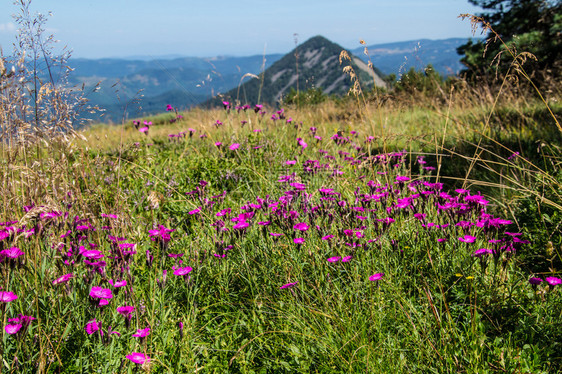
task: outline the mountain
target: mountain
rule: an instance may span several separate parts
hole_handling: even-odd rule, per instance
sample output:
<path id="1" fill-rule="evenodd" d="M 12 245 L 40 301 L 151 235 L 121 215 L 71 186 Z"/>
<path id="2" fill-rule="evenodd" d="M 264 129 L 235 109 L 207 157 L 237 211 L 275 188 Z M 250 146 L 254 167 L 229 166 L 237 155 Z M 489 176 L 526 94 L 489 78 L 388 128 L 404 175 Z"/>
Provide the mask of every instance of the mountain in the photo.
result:
<path id="1" fill-rule="evenodd" d="M 422 39 L 416 40 L 372 45 L 366 47 L 373 64 L 385 74 L 394 74 L 398 77 L 405 73 L 413 67 L 417 70 L 423 70 L 428 64 L 432 64 L 435 70 L 444 76 L 455 75 L 464 67 L 460 62 L 460 57 L 456 51 L 457 47 L 467 42 L 467 38 L 449 38 L 451 39 L 437 40 Z M 365 47 L 361 47 L 351 51 L 356 55 L 360 57 L 363 61 L 368 62 L 370 58 L 364 53 Z"/>
<path id="2" fill-rule="evenodd" d="M 321 88 L 324 93 L 340 95 L 347 93 L 352 85 L 351 77 L 343 71 L 344 66 L 351 65 L 363 87 L 372 87 L 374 81 L 377 86 L 386 87 L 386 82 L 382 79 L 380 71 L 371 69 L 360 59 L 348 52 L 351 61 L 344 61 L 340 65 L 340 54 L 345 49 L 321 36 L 316 36 L 303 43 L 274 63 L 266 70 L 261 77 L 257 77 L 246 82 L 238 88 L 233 89 L 227 92 L 219 98 L 210 101 L 204 104 L 218 103 L 224 99 L 238 101 L 245 103 L 255 103 L 260 102 L 264 103 L 275 104 L 292 89 L 298 89 L 304 91 L 310 88 Z"/>

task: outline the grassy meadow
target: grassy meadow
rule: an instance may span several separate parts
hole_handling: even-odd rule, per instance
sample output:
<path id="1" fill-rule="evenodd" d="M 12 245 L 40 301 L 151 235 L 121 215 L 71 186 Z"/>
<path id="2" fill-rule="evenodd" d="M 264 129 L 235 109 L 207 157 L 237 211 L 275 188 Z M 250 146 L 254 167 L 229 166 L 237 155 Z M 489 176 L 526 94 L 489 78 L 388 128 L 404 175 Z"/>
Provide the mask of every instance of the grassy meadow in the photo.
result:
<path id="1" fill-rule="evenodd" d="M 561 134 L 558 123 L 562 109 L 556 89 L 544 101 L 513 86 L 498 91 L 463 86 L 443 92 L 368 93 L 318 104 L 271 108 L 225 103 L 224 108 L 183 112 L 162 108 L 163 114 L 118 125 L 94 125 L 74 137 L 31 143 L 4 143 L 1 156 L 0 263 L 0 372 L 5 373 L 214 373 L 499 373 L 554 373 L 562 371 L 562 241 Z"/>

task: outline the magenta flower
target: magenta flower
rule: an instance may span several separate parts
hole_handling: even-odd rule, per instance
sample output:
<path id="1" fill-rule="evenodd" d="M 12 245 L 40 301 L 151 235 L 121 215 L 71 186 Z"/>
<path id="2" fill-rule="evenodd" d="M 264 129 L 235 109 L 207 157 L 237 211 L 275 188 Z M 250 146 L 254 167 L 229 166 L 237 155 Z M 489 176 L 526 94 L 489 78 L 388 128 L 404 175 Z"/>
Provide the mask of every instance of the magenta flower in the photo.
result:
<path id="1" fill-rule="evenodd" d="M 328 235 L 323 237 L 322 236 L 321 240 L 326 240 L 324 241 L 332 239 L 334 236 L 335 235 Z"/>
<path id="2" fill-rule="evenodd" d="M 138 130 L 139 132 L 147 134 L 149 129 L 146 125 L 145 127 L 143 127 Z"/>
<path id="3" fill-rule="evenodd" d="M 66 283 L 69 279 L 73 278 L 75 276 L 71 273 L 67 274 L 66 274 L 52 281 L 52 284 L 55 285 L 62 284 Z"/>
<path id="4" fill-rule="evenodd" d="M 353 257 L 354 256 L 351 255 L 347 256 L 343 258 L 342 257 L 342 262 L 349 262 Z"/>
<path id="5" fill-rule="evenodd" d="M 284 289 L 293 287 L 294 286 L 299 282 L 297 280 L 296 282 L 290 283 L 285 284 L 280 287 L 280 289 Z"/>
<path id="6" fill-rule="evenodd" d="M 96 319 L 93 319 L 88 322 L 85 328 L 86 332 L 90 335 L 97 331 L 99 331 L 101 327 L 101 322 L 97 322 Z"/>
<path id="7" fill-rule="evenodd" d="M 13 301 L 17 299 L 18 297 L 17 295 L 9 291 L 0 291 L 0 302 L 4 302 L 5 303 Z"/>
<path id="8" fill-rule="evenodd" d="M 294 165 L 296 164 L 296 160 L 289 160 L 284 163 L 287 165 Z"/>
<path id="9" fill-rule="evenodd" d="M 476 237 L 470 235 L 466 235 L 457 239 L 459 240 L 459 241 L 467 243 L 471 243 L 475 242 L 476 238 Z"/>
<path id="10" fill-rule="evenodd" d="M 188 267 L 179 268 L 175 268 L 173 274 L 179 276 L 185 276 L 193 270 L 193 268 L 188 266 Z"/>
<path id="11" fill-rule="evenodd" d="M 336 257 L 331 257 L 327 259 L 328 262 L 333 263 L 339 262 L 341 259 L 341 257 L 339 256 L 334 256 Z"/>
<path id="12" fill-rule="evenodd" d="M 86 258 L 95 260 L 100 259 L 104 257 L 104 255 L 101 251 L 97 250 L 84 250 L 80 252 L 81 255 Z"/>
<path id="13" fill-rule="evenodd" d="M 110 278 L 109 283 L 115 288 L 119 288 L 123 287 L 127 285 L 127 281 L 126 280 L 114 281 L 111 279 Z"/>
<path id="14" fill-rule="evenodd" d="M 7 324 L 5 327 L 5 329 L 6 333 L 12 335 L 18 333 L 22 327 L 22 324 Z"/>
<path id="15" fill-rule="evenodd" d="M 553 286 L 558 285 L 562 283 L 562 280 L 560 278 L 554 277 L 546 277 L 545 280 L 550 286 Z"/>
<path id="16" fill-rule="evenodd" d="M 245 221 L 241 221 L 239 222 L 233 226 L 233 229 L 236 230 L 241 230 L 246 228 L 249 227 L 249 223 Z"/>
<path id="17" fill-rule="evenodd" d="M 197 214 L 201 212 L 201 207 L 197 207 L 197 208 L 188 212 L 188 214 L 193 215 Z"/>
<path id="18" fill-rule="evenodd" d="M 308 230 L 309 228 L 308 224 L 304 222 L 302 222 L 294 225 L 294 230 L 296 230 L 303 231 L 303 232 Z"/>
<path id="19" fill-rule="evenodd" d="M 98 286 L 93 286 L 89 294 L 89 296 L 95 299 L 110 299 L 113 297 L 112 292 L 110 289 L 103 288 Z"/>
<path id="20" fill-rule="evenodd" d="M 233 150 L 237 150 L 240 146 L 240 144 L 236 143 L 234 143 L 228 147 L 230 148 L 228 149 Z"/>
<path id="21" fill-rule="evenodd" d="M 471 256 L 480 258 L 485 255 L 488 254 L 492 254 L 493 252 L 492 250 L 484 248 L 481 248 L 473 252 Z"/>
<path id="22" fill-rule="evenodd" d="M 144 329 L 138 329 L 136 333 L 131 336 L 136 337 L 143 338 L 149 335 L 150 333 L 150 329 L 151 328 L 147 327 Z"/>
<path id="23" fill-rule="evenodd" d="M 16 259 L 21 256 L 24 255 L 24 252 L 22 251 L 17 247 L 11 247 L 11 248 L 0 251 L 0 260 L 3 256 L 4 257 L 12 259 Z"/>
<path id="24" fill-rule="evenodd" d="M 169 229 L 163 226 L 164 225 L 159 225 L 159 228 L 154 230 L 149 230 L 150 239 L 153 241 L 160 242 L 165 248 L 171 239 L 171 236 L 168 234 L 176 230 L 174 229 Z"/>
<path id="25" fill-rule="evenodd" d="M 142 353 L 137 352 L 133 352 L 125 357 L 134 363 L 139 364 L 144 364 L 149 362 L 150 361 L 150 357 L 149 356 Z"/>
<path id="26" fill-rule="evenodd" d="M 370 281 L 377 281 L 381 280 L 384 276 L 386 274 L 382 273 L 376 273 L 372 275 L 369 278 Z"/>
<path id="27" fill-rule="evenodd" d="M 121 306 L 116 309 L 118 313 L 124 316 L 128 316 L 133 312 L 135 308 L 132 306 Z"/>
<path id="28" fill-rule="evenodd" d="M 133 312 L 135 308 L 132 306 L 121 306 L 116 309 L 118 313 L 124 316 L 128 316 Z"/>
<path id="29" fill-rule="evenodd" d="M 542 279 L 534 277 L 533 277 L 529 279 L 529 283 L 534 286 L 541 284 L 543 281 Z"/>
<path id="30" fill-rule="evenodd" d="M 303 238 L 296 238 L 293 240 L 295 244 L 303 244 L 305 241 L 305 239 Z"/>

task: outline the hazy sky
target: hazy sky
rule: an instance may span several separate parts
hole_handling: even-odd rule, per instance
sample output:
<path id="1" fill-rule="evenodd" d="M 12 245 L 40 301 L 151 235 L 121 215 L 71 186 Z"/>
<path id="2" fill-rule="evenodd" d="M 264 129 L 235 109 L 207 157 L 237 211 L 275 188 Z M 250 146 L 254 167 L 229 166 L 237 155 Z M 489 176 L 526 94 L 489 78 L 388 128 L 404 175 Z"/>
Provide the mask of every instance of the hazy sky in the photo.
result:
<path id="1" fill-rule="evenodd" d="M 299 0 L 265 1 L 243 0 L 234 1 L 208 0 L 32 0 L 32 13 L 53 13 L 46 26 L 60 43 L 72 49 L 74 57 L 122 57 L 138 55 L 153 56 L 172 54 L 207 57 L 219 55 L 249 55 L 267 53 L 288 53 L 294 46 L 294 34 L 298 34 L 299 44 L 316 35 L 322 35 L 346 48 L 352 49 L 359 46 L 359 39 L 364 39 L 367 45 L 424 38 L 435 39 L 471 36 L 470 22 L 457 18 L 460 13 L 477 13 L 482 10 L 471 5 L 465 0 Z M 0 14 L 0 44 L 5 54 L 9 54 L 18 28 L 11 15 L 18 12 L 18 7 L 12 4 L 12 0 L 0 0 L 2 7 Z"/>

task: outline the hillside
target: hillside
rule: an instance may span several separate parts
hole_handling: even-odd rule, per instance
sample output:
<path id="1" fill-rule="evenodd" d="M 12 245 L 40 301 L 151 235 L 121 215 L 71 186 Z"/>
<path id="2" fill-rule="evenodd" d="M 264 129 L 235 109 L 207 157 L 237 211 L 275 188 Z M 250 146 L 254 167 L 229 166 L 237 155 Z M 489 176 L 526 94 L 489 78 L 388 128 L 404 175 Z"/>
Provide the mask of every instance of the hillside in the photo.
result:
<path id="1" fill-rule="evenodd" d="M 342 69 L 350 63 L 345 61 L 340 65 L 340 53 L 345 49 L 321 36 L 316 36 L 298 46 L 275 63 L 265 71 L 262 77 L 248 81 L 238 88 L 233 89 L 216 99 L 203 104 L 206 105 L 223 99 L 240 101 L 246 103 L 255 103 L 260 102 L 275 104 L 292 89 L 306 90 L 312 88 L 320 88 L 326 94 L 342 95 L 348 92 L 352 83 L 348 75 Z M 358 58 L 350 54 L 352 60 L 351 65 L 360 78 L 363 87 L 372 87 L 374 81 L 377 86 L 385 87 L 386 83 L 381 77 L 380 71 L 369 69 L 367 65 Z"/>

